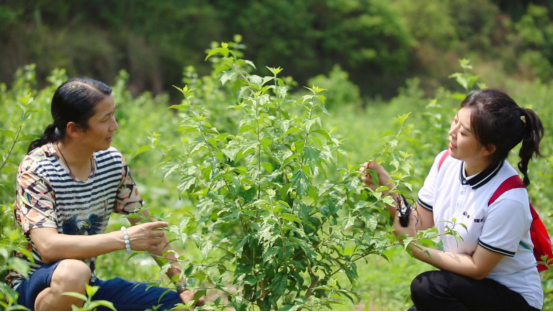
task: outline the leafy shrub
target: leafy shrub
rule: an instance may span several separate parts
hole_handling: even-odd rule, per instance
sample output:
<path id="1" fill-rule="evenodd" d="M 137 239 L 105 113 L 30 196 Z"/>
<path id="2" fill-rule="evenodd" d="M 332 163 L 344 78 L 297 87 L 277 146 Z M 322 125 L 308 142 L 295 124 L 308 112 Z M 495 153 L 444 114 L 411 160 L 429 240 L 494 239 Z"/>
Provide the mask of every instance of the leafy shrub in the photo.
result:
<path id="1" fill-rule="evenodd" d="M 515 43 L 521 54 L 521 65 L 525 65 L 529 67 L 536 76 L 541 79 L 547 81 L 553 78 L 553 24 L 551 23 L 550 14 L 547 7 L 530 4 L 525 15 L 513 26 L 518 34 Z"/>
<path id="2" fill-rule="evenodd" d="M 330 109 L 333 108 L 337 108 L 337 109 L 352 105 L 353 106 L 360 107 L 362 103 L 358 86 L 354 84 L 349 80 L 349 76 L 347 72 L 343 71 L 339 65 L 335 65 L 328 75 L 329 76 L 319 75 L 308 80 L 308 85 L 315 85 L 328 90 L 325 92 L 326 102 L 326 107 Z"/>
<path id="3" fill-rule="evenodd" d="M 178 172 L 181 178 L 179 190 L 198 210 L 198 214 L 186 217 L 179 226 L 171 229 L 179 241 L 192 240 L 204 254 L 204 260 L 195 264 L 186 259 L 181 262 L 186 275 L 207 282 L 226 294 L 231 305 L 237 310 L 252 309 L 272 310 L 305 308 L 309 309 L 332 308 L 332 302 L 346 300 L 357 301 L 354 286 L 358 275 L 356 262 L 371 254 L 380 254 L 390 243 L 390 226 L 378 227 L 389 223 L 382 215 L 382 203 L 391 203 L 391 198 L 382 196 L 383 188 L 369 194 L 361 184 L 356 167 L 336 168 L 340 145 L 322 125 L 319 113 L 325 113 L 323 89 L 316 87 L 308 88 L 310 93 L 295 100 L 288 96 L 288 86 L 278 76 L 282 68 L 268 68 L 273 75 L 263 77 L 248 73 L 253 63 L 236 57 L 236 53 L 224 42 L 220 47 L 210 50 L 207 58 L 220 56 L 213 71 L 220 73 L 222 83 L 232 85 L 237 96 L 227 109 L 240 111 L 236 133 L 220 132 L 206 107 L 198 104 L 194 91 L 185 86 L 181 91 L 185 98 L 182 104 L 171 106 L 181 111 L 181 141 L 186 142 L 182 148 L 159 146 L 166 154 L 163 165 L 168 173 Z M 406 154 L 392 156 L 395 168 L 392 172 L 399 187 L 409 175 L 411 167 Z M 379 155 L 389 155 L 396 145 L 400 132 L 388 134 L 388 141 Z M 302 116 L 291 115 L 293 105 L 301 108 Z M 346 275 L 348 283 L 338 281 L 339 275 Z M 406 115 L 398 119 L 402 127 Z"/>

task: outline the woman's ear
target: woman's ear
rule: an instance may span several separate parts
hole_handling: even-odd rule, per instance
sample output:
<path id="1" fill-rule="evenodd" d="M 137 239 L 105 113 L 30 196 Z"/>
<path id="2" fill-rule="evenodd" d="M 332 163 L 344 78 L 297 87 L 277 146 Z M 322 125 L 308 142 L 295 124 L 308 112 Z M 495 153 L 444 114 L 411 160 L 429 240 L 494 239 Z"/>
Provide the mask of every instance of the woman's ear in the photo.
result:
<path id="1" fill-rule="evenodd" d="M 489 156 L 493 154 L 496 150 L 496 146 L 492 144 L 490 144 L 486 146 L 482 146 L 483 155 L 485 156 Z"/>
<path id="2" fill-rule="evenodd" d="M 82 127 L 74 122 L 68 122 L 66 126 L 66 136 L 67 134 L 70 138 L 75 139 L 79 138 L 82 135 L 83 131 Z"/>

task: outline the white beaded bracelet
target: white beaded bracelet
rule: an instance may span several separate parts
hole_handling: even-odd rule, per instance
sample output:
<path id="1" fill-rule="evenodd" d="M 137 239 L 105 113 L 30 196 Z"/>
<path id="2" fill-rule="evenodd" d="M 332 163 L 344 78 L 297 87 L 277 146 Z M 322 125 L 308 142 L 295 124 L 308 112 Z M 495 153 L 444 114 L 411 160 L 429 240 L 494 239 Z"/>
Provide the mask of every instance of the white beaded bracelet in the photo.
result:
<path id="1" fill-rule="evenodd" d="M 126 227 L 122 226 L 121 229 L 122 233 L 123 231 L 125 247 L 127 253 L 129 253 L 131 252 L 131 248 L 130 241 Z"/>

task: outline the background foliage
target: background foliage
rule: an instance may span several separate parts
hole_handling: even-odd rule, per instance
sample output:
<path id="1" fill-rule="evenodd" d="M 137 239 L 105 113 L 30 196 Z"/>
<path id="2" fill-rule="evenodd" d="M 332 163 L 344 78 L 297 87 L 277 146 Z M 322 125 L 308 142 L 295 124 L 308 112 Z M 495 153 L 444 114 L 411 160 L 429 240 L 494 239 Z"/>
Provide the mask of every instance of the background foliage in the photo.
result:
<path id="1" fill-rule="evenodd" d="M 405 0 L 245 1 L 238 3 L 223 1 L 105 1 L 83 2 L 42 0 L 36 1 L 0 1 L 0 81 L 0 134 L 1 146 L 0 193 L 0 306 L 13 309 L 15 294 L 2 281 L 10 267 L 25 273 L 27 266 L 10 255 L 23 249 L 21 232 L 13 225 L 14 175 L 31 139 L 39 135 L 51 120 L 48 112 L 54 89 L 71 75 L 90 76 L 113 85 L 119 126 L 113 145 L 123 152 L 150 210 L 171 224 L 169 232 L 183 268 L 196 280 L 193 286 L 207 292 L 208 308 L 308 308 L 404 310 L 410 306 L 409 285 L 414 276 L 431 267 L 411 259 L 400 247 L 382 248 L 393 244 L 378 195 L 362 190 L 354 173 L 360 164 L 381 153 L 379 159 L 402 180 L 400 191 L 415 199 L 436 154 L 447 147 L 447 128 L 465 93 L 483 85 L 505 89 L 520 105 L 534 109 L 541 117 L 547 132 L 541 148 L 546 156 L 530 163 L 530 197 L 548 228 L 552 229 L 553 142 L 551 137 L 553 109 L 551 4 L 546 1 L 409 1 Z M 117 252 L 99 257 L 97 267 L 100 278 L 122 277 L 167 286 L 169 282 L 157 265 L 147 254 Z M 253 197 L 267 202 L 261 214 L 227 214 L 233 203 L 251 203 Z M 237 59 L 250 59 L 256 68 L 246 63 L 231 64 L 218 42 L 226 38 Z M 544 309 L 553 309 L 553 283 L 550 273 L 542 275 L 546 294 Z M 314 252 L 318 256 L 295 259 L 290 254 L 318 248 L 320 238 L 330 237 L 328 248 Z M 348 198 L 331 218 L 319 209 L 333 198 Z M 355 245 L 369 244 L 376 238 L 381 239 L 368 257 L 354 258 Z M 333 184 L 351 184 L 331 195 L 322 193 L 320 203 L 313 202 L 314 192 Z M 246 268 L 247 256 L 273 248 L 275 254 Z M 267 236 L 251 235 L 238 222 L 265 229 Z M 107 230 L 116 230 L 128 220 L 114 215 Z M 262 283 L 273 302 L 249 300 L 261 294 Z M 282 168 L 283 154 L 288 149 L 298 157 Z M 319 279 L 317 293 L 307 296 L 314 276 Z M 322 268 L 315 274 L 301 267 L 316 262 Z M 345 229 L 339 238 L 328 236 L 332 228 Z M 222 183 L 207 187 L 201 183 L 215 178 Z M 332 278 L 325 279 L 325 267 L 334 268 Z M 460 55 L 471 57 L 474 68 L 465 60 L 459 64 Z M 371 219 L 377 219 L 377 227 L 367 231 Z M 205 62 L 206 51 L 218 50 Z M 262 123 L 261 130 L 243 126 Z M 288 192 L 271 194 L 291 184 Z M 307 114 L 310 104 L 317 119 Z M 401 165 L 413 163 L 408 173 Z M 218 205 L 207 205 L 208 200 L 218 200 Z M 409 119 L 397 118 L 410 112 Z M 518 162 L 514 152 L 510 163 Z M 318 223 L 317 231 L 308 230 Z"/>
<path id="2" fill-rule="evenodd" d="M 70 76 L 87 75 L 112 83 L 119 70 L 125 68 L 130 74 L 129 88 L 135 96 L 146 90 L 158 93 L 171 91 L 171 97 L 178 100 L 178 94 L 170 86 L 181 79 L 182 67 L 192 65 L 204 76 L 211 69 L 203 60 L 204 50 L 213 41 L 219 41 L 241 33 L 249 48 L 249 57 L 260 69 L 286 64 L 286 73 L 303 85 L 312 77 L 330 72 L 338 64 L 360 89 L 364 105 L 370 99 L 382 97 L 389 99 L 397 95 L 398 88 L 406 85 L 407 78 L 421 77 L 420 86 L 429 97 L 438 86 L 454 87 L 445 77 L 455 69 L 458 58 L 470 56 L 475 64 L 486 63 L 482 70 L 503 73 L 528 79 L 551 80 L 553 34 L 552 30 L 553 4 L 548 0 L 516 1 L 492 0 L 423 0 L 419 1 L 397 0 L 306 0 L 270 1 L 266 0 L 226 1 L 173 0 L 158 2 L 144 0 L 62 1 L 52 0 L 22 1 L 2 0 L 0 4 L 0 45 L 0 81 L 10 83 L 16 69 L 31 63 L 37 64 L 37 82 L 44 87 L 46 78 L 54 68 L 65 68 Z"/>

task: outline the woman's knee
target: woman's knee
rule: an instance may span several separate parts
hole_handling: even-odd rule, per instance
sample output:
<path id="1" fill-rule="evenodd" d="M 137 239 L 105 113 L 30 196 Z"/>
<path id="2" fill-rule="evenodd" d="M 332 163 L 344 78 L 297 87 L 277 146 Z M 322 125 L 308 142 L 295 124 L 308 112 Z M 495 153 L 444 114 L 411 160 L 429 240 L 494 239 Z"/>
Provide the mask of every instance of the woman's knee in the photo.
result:
<path id="1" fill-rule="evenodd" d="M 439 285 L 441 285 L 443 280 L 443 271 L 430 271 L 419 274 L 412 282 L 411 285 L 411 297 L 416 306 L 418 302 L 420 304 L 432 299 L 433 296 L 437 295 L 436 292 L 443 288 Z"/>
<path id="2" fill-rule="evenodd" d="M 84 291 L 86 285 L 89 281 L 91 277 L 91 271 L 87 264 L 82 261 L 78 260 L 68 259 L 60 262 L 56 268 L 52 276 L 51 285 L 49 286 L 56 288 L 65 289 L 63 290 L 71 289 L 71 291 Z"/>

